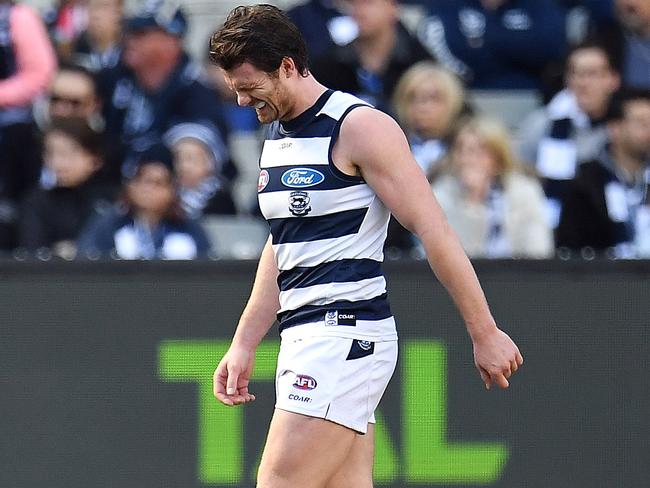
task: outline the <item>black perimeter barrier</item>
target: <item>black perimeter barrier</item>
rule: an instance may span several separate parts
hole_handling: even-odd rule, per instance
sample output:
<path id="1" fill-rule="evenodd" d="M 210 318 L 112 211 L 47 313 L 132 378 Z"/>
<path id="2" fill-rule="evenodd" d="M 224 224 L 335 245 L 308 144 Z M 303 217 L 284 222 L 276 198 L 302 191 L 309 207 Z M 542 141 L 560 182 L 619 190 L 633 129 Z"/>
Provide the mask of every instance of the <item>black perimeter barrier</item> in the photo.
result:
<path id="1" fill-rule="evenodd" d="M 232 409 L 217 404 L 211 396 L 211 374 L 228 344 L 251 287 L 256 265 L 252 262 L 89 262 L 2 262 L 0 268 L 0 488 L 148 488 L 251 487 L 274 403 L 273 371 L 279 336 L 275 326 L 260 347 L 251 389 L 259 399 L 248 407 Z M 650 486 L 650 390 L 647 371 L 650 364 L 650 261 L 477 261 L 475 265 L 498 323 L 519 343 L 526 362 L 507 390 L 486 391 L 473 365 L 471 345 L 457 311 L 424 262 L 390 262 L 385 265 L 393 311 L 397 318 L 401 342 L 398 368 L 378 411 L 376 486 L 407 487 L 644 488 Z"/>

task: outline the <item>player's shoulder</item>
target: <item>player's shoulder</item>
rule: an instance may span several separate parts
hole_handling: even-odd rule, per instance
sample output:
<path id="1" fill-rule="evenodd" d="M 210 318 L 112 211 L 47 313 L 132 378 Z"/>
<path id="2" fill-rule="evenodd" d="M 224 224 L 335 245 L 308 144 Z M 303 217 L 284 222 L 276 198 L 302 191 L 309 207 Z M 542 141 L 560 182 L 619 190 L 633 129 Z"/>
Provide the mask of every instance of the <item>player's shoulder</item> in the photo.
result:
<path id="1" fill-rule="evenodd" d="M 397 122 L 389 115 L 369 105 L 360 105 L 349 111 L 345 118 L 342 122 L 340 132 L 341 137 L 350 137 L 354 139 L 356 143 L 361 143 L 368 140 L 380 135 L 387 138 L 394 136 L 402 136 L 403 132 Z"/>

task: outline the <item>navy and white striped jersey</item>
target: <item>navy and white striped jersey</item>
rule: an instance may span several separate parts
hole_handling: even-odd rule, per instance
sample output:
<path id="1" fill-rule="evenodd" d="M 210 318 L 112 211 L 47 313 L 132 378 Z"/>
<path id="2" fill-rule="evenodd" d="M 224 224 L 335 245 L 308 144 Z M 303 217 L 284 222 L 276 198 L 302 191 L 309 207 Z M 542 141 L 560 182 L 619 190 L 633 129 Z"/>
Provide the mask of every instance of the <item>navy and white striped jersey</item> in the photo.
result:
<path id="1" fill-rule="evenodd" d="M 310 330 L 310 334 L 329 335 L 377 340 L 391 340 L 397 337 L 386 293 L 386 284 L 381 267 L 384 243 L 390 214 L 375 193 L 360 176 L 345 175 L 332 163 L 331 154 L 343 119 L 354 108 L 368 105 L 352 95 L 329 90 L 322 95 L 314 105 L 296 118 L 286 122 L 275 122 L 269 126 L 260 161 L 259 200 L 261 211 L 269 223 L 276 262 L 279 270 L 280 308 L 278 315 L 281 330 L 298 325 Z"/>

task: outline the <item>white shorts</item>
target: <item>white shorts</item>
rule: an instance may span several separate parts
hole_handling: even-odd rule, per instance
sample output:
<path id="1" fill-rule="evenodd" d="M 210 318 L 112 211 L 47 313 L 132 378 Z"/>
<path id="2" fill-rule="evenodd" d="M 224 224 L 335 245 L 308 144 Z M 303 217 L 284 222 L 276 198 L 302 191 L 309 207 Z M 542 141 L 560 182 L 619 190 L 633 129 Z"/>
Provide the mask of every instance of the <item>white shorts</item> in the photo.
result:
<path id="1" fill-rule="evenodd" d="M 374 412 L 387 386 L 396 366 L 398 351 L 397 340 L 377 342 L 329 336 L 297 337 L 291 336 L 282 339 L 276 374 L 276 408 L 309 416 L 321 418 L 340 424 L 363 434 L 367 433 L 367 423 L 374 423 Z"/>

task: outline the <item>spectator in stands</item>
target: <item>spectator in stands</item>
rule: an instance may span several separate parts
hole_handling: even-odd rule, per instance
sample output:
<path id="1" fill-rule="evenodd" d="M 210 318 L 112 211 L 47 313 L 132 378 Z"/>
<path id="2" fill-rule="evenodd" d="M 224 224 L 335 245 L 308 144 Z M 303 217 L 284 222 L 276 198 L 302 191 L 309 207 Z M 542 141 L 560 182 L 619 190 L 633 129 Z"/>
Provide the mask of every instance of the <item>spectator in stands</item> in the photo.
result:
<path id="1" fill-rule="evenodd" d="M 54 43 L 59 58 L 64 61 L 70 61 L 72 53 L 73 45 L 78 36 L 86 29 L 88 22 L 88 14 L 86 0 L 58 0 L 53 7 L 47 10 L 44 15 L 44 20 L 47 25 L 50 36 Z"/>
<path id="2" fill-rule="evenodd" d="M 611 96 L 619 88 L 620 79 L 611 62 L 607 50 L 599 44 L 587 42 L 575 46 L 568 55 L 565 70 L 566 88 L 557 94 L 548 105 L 533 113 L 523 123 L 517 136 L 520 143 L 519 153 L 522 160 L 532 164 L 543 179 L 547 202 L 547 215 L 553 228 L 557 227 L 559 220 L 562 195 L 569 181 L 574 177 L 577 165 L 582 161 L 590 160 L 597 156 L 606 140 L 606 130 L 605 117 Z"/>
<path id="3" fill-rule="evenodd" d="M 557 232 L 557 245 L 577 251 L 588 247 L 599 253 L 611 250 L 617 257 L 633 257 L 638 254 L 637 243 L 646 242 L 650 237 L 650 222 L 646 221 L 650 178 L 650 90 L 627 88 L 620 91 L 612 99 L 607 116 L 609 143 L 594 160 L 582 164 L 566 192 L 559 226 Z"/>
<path id="4" fill-rule="evenodd" d="M 207 237 L 198 222 L 188 218 L 182 210 L 177 191 L 176 180 L 173 169 L 172 155 L 163 144 L 155 144 L 140 154 L 134 175 L 124 183 L 123 205 L 106 216 L 96 218 L 85 229 L 79 239 L 79 255 L 83 257 L 106 257 L 111 256 L 122 259 L 192 259 L 206 255 L 210 248 Z"/>
<path id="5" fill-rule="evenodd" d="M 37 182 L 40 170 L 40 152 L 35 133 L 35 126 L 32 114 L 32 103 L 48 87 L 56 68 L 55 56 L 42 21 L 30 7 L 23 5 L 14 5 L 11 1 L 4 0 L 0 2 L 0 250 L 13 248 L 16 243 L 16 229 L 17 205 L 24 193 Z"/>
<path id="6" fill-rule="evenodd" d="M 183 51 L 182 40 L 187 28 L 186 18 L 181 9 L 176 7 L 177 3 L 154 0 L 146 3 L 141 11 L 126 23 L 125 46 L 121 63 L 115 68 L 103 71 L 100 75 L 107 132 L 113 137 L 115 150 L 110 159 L 112 165 L 117 166 L 125 176 L 130 176 L 134 169 L 137 152 L 159 140 L 167 130 L 179 123 L 190 122 L 201 124 L 210 130 L 216 132 L 225 130 L 218 102 L 212 90 L 204 81 L 201 67 L 190 60 L 187 54 Z M 236 172 L 232 163 L 223 166 L 225 179 L 231 179 Z M 226 141 L 223 131 L 219 136 Z"/>
<path id="7" fill-rule="evenodd" d="M 97 92 L 97 87 L 93 74 L 84 67 L 73 65 L 63 65 L 56 75 L 49 91 L 48 110 L 49 118 L 81 117 L 86 119 L 97 129 L 101 129 L 101 101 Z"/>
<path id="8" fill-rule="evenodd" d="M 190 217 L 196 219 L 208 214 L 236 214 L 235 205 L 226 183 L 218 176 L 222 173 L 220 168 L 227 160 L 227 151 L 224 141 L 217 139 L 215 132 L 207 130 L 203 125 L 186 123 L 177 125 L 167 132 L 164 139 L 166 144 L 171 148 L 174 156 L 174 166 L 178 181 L 179 193 L 181 205 L 185 213 Z"/>
<path id="9" fill-rule="evenodd" d="M 19 246 L 33 253 L 41 248 L 50 248 L 53 254 L 71 259 L 76 253 L 75 243 L 80 232 L 92 217 L 106 211 L 111 205 L 114 195 L 113 190 L 99 179 L 99 170 L 102 165 L 102 153 L 103 143 L 101 134 L 92 129 L 86 119 L 70 117 L 62 119 L 54 119 L 44 135 L 44 165 L 55 178 L 51 188 L 35 188 L 23 201 L 20 223 Z"/>
<path id="10" fill-rule="evenodd" d="M 293 7 L 286 13 L 299 29 L 307 45 L 309 58 L 313 60 L 324 54 L 332 47 L 345 45 L 353 41 L 358 36 L 358 28 L 354 19 L 347 14 L 347 0 L 309 0 L 304 3 Z"/>
<path id="11" fill-rule="evenodd" d="M 429 61 L 422 61 L 409 68 L 400 79 L 395 90 L 393 101 L 394 110 L 401 126 L 406 132 L 413 155 L 425 174 L 430 176 L 446 153 L 450 136 L 461 115 L 466 111 L 464 89 L 459 79 L 452 73 L 446 69 Z"/>
<path id="12" fill-rule="evenodd" d="M 502 124 L 492 119 L 478 117 L 465 120 L 453 138 L 449 153 L 447 172 L 443 172 L 432 184 L 433 190 L 451 225 L 457 233 L 468 255 L 475 257 L 504 258 L 510 257 L 541 258 L 549 257 L 553 251 L 552 233 L 544 214 L 544 197 L 542 188 L 536 179 L 523 173 L 516 164 L 506 129 Z"/>
<path id="13" fill-rule="evenodd" d="M 326 86 L 354 94 L 385 111 L 389 109 L 391 97 L 399 78 L 403 72 L 416 62 L 429 58 L 426 52 L 419 42 L 409 34 L 399 21 L 397 0 L 350 0 L 351 13 L 358 26 L 358 38 L 344 46 L 334 46 L 324 55 L 313 62 L 312 69 L 314 75 Z"/>
<path id="14" fill-rule="evenodd" d="M 76 38 L 72 50 L 72 58 L 74 62 L 83 66 L 94 72 L 113 67 L 118 63 L 120 57 L 122 36 L 121 28 L 124 14 L 124 0 L 87 0 L 88 18 L 87 28 Z"/>
<path id="15" fill-rule="evenodd" d="M 418 29 L 419 38 L 435 59 L 462 78 L 471 89 L 540 89 L 545 68 L 554 62 L 560 62 L 564 54 L 566 39 L 564 10 L 553 0 L 431 0 L 426 2 L 428 13 Z"/>
<path id="16" fill-rule="evenodd" d="M 613 21 L 600 24 L 595 27 L 595 37 L 609 48 L 612 52 L 615 65 L 622 75 L 623 84 L 640 87 L 650 88 L 650 3 L 646 0 L 614 0 L 616 17 Z"/>

